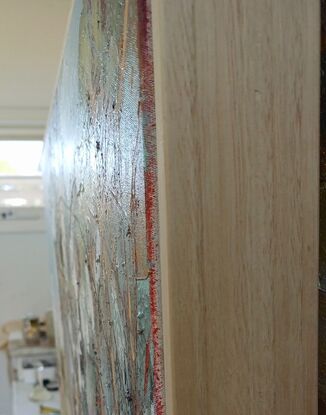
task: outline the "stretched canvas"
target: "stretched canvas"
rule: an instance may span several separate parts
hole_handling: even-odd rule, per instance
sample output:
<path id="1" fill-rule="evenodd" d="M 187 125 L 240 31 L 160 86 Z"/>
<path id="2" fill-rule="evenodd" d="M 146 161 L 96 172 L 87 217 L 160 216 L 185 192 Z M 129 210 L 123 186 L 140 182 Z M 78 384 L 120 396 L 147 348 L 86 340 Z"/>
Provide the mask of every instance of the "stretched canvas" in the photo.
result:
<path id="1" fill-rule="evenodd" d="M 156 151 L 155 121 L 150 8 L 146 0 L 75 0 L 59 78 L 46 139 L 44 167 L 49 221 L 54 257 L 55 313 L 62 385 L 64 413 L 68 415 L 144 415 L 164 413 L 163 362 L 161 333 Z"/>

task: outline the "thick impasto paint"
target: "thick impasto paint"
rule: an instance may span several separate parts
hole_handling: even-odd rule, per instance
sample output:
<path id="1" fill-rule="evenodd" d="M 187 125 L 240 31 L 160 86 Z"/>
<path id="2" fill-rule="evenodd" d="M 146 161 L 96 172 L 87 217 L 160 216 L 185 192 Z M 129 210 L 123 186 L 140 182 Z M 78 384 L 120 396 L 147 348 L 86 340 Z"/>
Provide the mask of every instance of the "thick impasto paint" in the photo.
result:
<path id="1" fill-rule="evenodd" d="M 148 415 L 164 413 L 163 385 L 163 360 L 161 343 L 160 292 L 159 276 L 155 120 L 153 93 L 153 73 L 151 45 L 150 11 L 146 0 L 76 0 L 73 11 L 57 90 L 49 123 L 45 153 L 45 170 L 47 197 L 52 238 L 55 247 L 57 335 L 61 358 L 61 374 L 63 385 L 64 413 L 71 415 Z"/>

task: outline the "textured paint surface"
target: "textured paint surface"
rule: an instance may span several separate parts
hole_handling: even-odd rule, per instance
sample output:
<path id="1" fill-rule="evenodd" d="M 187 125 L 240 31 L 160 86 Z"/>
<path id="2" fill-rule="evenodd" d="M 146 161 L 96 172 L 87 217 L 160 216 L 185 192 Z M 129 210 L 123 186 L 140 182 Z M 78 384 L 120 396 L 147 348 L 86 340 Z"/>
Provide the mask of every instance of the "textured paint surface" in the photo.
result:
<path id="1" fill-rule="evenodd" d="M 164 414 L 163 383 L 163 359 L 161 341 L 160 289 L 159 276 L 155 123 L 151 42 L 150 11 L 145 0 L 77 0 L 74 7 L 56 95 L 49 124 L 45 154 L 45 172 L 50 224 L 55 245 L 56 281 L 57 294 L 56 305 L 58 322 L 57 333 L 61 356 L 61 374 L 63 382 L 65 414 L 91 415 Z"/>

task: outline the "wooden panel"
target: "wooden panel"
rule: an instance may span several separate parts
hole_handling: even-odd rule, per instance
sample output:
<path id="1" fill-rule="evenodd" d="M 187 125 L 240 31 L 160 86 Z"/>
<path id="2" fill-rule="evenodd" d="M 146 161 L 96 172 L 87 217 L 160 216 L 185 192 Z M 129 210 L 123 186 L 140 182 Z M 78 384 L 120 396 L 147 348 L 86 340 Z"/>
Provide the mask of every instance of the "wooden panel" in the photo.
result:
<path id="1" fill-rule="evenodd" d="M 201 2 L 194 0 L 153 0 L 154 53 L 159 149 L 159 178 L 161 221 L 161 260 L 163 292 L 168 413 L 175 415 L 207 414 L 216 415 L 312 415 L 317 413 L 317 309 L 318 227 L 319 25 L 319 2 L 315 0 L 208 0 Z"/>

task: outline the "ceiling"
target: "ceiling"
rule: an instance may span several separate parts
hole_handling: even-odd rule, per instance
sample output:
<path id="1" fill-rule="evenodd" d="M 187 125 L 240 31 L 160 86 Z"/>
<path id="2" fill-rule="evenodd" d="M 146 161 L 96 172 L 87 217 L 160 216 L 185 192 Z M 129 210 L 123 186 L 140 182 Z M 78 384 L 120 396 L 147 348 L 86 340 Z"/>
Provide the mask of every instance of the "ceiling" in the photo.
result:
<path id="1" fill-rule="evenodd" d="M 66 29 L 71 4 L 71 0 L 1 0 L 0 27 L 0 139 L 7 139 L 42 138 L 55 85 Z"/>

